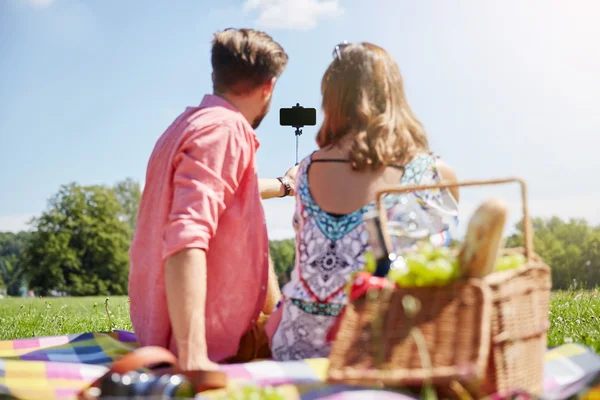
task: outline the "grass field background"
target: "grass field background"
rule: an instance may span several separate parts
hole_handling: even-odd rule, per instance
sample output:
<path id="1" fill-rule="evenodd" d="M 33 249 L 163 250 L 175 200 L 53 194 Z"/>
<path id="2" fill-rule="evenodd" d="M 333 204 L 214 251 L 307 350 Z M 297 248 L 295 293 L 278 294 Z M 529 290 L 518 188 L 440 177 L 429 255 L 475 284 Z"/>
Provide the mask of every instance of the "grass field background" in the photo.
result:
<path id="1" fill-rule="evenodd" d="M 8 298 L 0 300 L 0 340 L 92 332 L 105 332 L 116 329 L 132 330 L 129 314 L 129 305 L 127 297 L 85 297 L 83 298 Z M 549 317 L 551 324 L 548 336 L 548 345 L 553 346 L 573 342 L 584 343 L 600 353 L 600 290 L 592 291 L 575 291 L 553 292 Z"/>
<path id="2" fill-rule="evenodd" d="M 69 334 L 91 332 L 107 332 L 115 329 L 132 330 L 129 314 L 129 305 L 127 297 L 94 297 L 77 297 L 35 298 L 13 298 L 0 299 L 0 340 Z"/>

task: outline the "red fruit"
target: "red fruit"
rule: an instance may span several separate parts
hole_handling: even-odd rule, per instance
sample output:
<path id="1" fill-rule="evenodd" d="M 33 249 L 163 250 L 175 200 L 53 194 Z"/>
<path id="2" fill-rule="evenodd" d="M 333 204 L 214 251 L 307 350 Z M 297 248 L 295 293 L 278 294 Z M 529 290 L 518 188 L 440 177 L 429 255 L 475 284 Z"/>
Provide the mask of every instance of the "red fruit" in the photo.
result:
<path id="1" fill-rule="evenodd" d="M 382 289 L 388 287 L 394 287 L 394 284 L 386 278 L 380 277 L 374 277 L 371 273 L 367 272 L 359 272 L 355 277 L 352 283 L 349 298 L 350 301 L 353 301 L 365 295 L 369 290 L 374 289 Z"/>

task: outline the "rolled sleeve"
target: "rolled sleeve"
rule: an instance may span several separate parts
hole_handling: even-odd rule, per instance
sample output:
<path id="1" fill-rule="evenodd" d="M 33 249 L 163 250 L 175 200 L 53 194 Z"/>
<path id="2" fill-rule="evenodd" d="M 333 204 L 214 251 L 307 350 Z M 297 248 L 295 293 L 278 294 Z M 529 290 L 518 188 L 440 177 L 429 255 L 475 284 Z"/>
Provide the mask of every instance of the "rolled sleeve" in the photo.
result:
<path id="1" fill-rule="evenodd" d="M 163 245 L 162 254 L 163 260 L 186 248 L 196 248 L 208 250 L 210 241 L 216 231 L 219 219 L 238 188 L 248 166 L 252 149 L 250 143 L 245 137 L 244 132 L 234 126 L 218 126 L 192 135 L 182 145 L 174 158 L 173 195 L 169 217 L 163 232 Z"/>

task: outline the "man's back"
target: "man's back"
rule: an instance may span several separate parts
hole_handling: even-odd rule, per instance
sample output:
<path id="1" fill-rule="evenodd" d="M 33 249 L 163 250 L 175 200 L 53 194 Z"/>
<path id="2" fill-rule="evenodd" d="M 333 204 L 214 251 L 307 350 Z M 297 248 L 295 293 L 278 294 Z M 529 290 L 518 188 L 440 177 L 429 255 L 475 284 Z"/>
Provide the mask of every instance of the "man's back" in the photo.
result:
<path id="1" fill-rule="evenodd" d="M 200 248 L 207 252 L 206 335 L 209 359 L 220 361 L 235 354 L 241 337 L 250 327 L 259 315 L 265 302 L 268 268 L 268 242 L 264 214 L 260 200 L 255 163 L 255 153 L 258 143 L 253 130 L 243 116 L 224 100 L 215 96 L 205 96 L 200 107 L 187 109 L 167 130 L 158 141 L 149 162 L 136 230 L 130 252 L 131 259 L 129 289 L 132 320 L 140 345 L 159 345 L 176 351 L 172 336 L 165 292 L 164 261 L 170 256 L 186 248 Z"/>

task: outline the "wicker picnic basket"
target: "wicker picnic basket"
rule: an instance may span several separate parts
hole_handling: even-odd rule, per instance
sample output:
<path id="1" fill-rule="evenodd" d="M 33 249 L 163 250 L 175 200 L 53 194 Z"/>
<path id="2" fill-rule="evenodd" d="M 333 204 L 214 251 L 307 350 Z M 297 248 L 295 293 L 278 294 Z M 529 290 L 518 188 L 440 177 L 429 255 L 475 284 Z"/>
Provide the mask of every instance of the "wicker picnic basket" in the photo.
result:
<path id="1" fill-rule="evenodd" d="M 347 305 L 329 357 L 328 380 L 333 383 L 370 384 L 391 387 L 421 386 L 429 383 L 442 388 L 458 383 L 476 397 L 520 388 L 534 394 L 541 393 L 551 284 L 550 268 L 533 252 L 532 230 L 527 209 L 526 185 L 521 179 L 506 179 L 443 184 L 386 188 L 379 193 L 377 198 L 381 223 L 387 233 L 387 214 L 382 199 L 387 194 L 470 186 L 503 184 L 513 182 L 520 183 L 523 203 L 523 221 L 524 249 L 506 249 L 504 253 L 519 252 L 525 255 L 527 262 L 517 269 L 492 273 L 481 279 L 465 278 L 444 287 L 398 288 L 370 292 Z"/>

